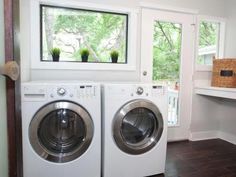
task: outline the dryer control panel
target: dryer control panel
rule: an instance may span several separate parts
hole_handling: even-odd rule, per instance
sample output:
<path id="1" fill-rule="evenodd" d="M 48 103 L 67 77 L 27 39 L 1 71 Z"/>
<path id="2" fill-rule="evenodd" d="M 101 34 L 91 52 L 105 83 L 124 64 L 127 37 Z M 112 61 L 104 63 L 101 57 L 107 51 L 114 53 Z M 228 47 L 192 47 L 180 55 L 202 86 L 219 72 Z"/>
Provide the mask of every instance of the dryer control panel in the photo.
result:
<path id="1" fill-rule="evenodd" d="M 132 92 L 131 96 L 137 95 L 135 96 L 145 96 L 143 97 L 152 96 L 157 96 L 164 95 L 165 93 L 165 87 L 160 85 L 136 85 L 138 86 L 134 86 L 133 93 Z"/>
<path id="2" fill-rule="evenodd" d="M 51 98 L 52 97 L 59 98 L 75 98 L 73 97 L 84 99 L 88 98 L 92 98 L 96 96 L 96 86 L 90 85 L 78 85 L 74 86 L 62 85 L 57 87 L 50 93 Z"/>

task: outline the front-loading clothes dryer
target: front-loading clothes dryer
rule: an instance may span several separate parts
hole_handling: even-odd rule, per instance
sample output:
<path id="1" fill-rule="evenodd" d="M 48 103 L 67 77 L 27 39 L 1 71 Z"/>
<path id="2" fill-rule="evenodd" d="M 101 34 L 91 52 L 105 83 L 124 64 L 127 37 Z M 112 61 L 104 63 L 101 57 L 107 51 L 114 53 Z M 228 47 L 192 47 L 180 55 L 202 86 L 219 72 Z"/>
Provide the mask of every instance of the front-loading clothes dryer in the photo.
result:
<path id="1" fill-rule="evenodd" d="M 152 84 L 104 84 L 103 89 L 102 103 L 103 116 L 102 114 L 103 125 L 102 129 L 103 131 L 102 135 L 103 141 L 102 145 L 103 153 L 103 166 L 102 173 L 104 177 L 141 177 L 164 173 L 165 167 L 167 136 L 167 95 L 165 87 Z"/>
<path id="2" fill-rule="evenodd" d="M 22 83 L 22 127 L 23 139 L 23 171 L 24 177 L 101 177 L 101 116 L 100 85 L 95 83 L 80 83 L 34 82 Z"/>

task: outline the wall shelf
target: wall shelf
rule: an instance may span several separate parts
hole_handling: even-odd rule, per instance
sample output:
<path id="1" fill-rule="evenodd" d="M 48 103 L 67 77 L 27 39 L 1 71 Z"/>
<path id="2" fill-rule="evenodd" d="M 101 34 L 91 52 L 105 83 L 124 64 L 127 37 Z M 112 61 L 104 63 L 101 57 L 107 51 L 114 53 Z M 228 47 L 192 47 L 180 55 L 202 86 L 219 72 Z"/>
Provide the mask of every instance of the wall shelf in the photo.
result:
<path id="1" fill-rule="evenodd" d="M 199 86 L 195 87 L 195 93 L 201 95 L 217 97 L 222 98 L 232 99 L 236 100 L 236 88 L 224 88 L 218 87 L 202 86 Z"/>

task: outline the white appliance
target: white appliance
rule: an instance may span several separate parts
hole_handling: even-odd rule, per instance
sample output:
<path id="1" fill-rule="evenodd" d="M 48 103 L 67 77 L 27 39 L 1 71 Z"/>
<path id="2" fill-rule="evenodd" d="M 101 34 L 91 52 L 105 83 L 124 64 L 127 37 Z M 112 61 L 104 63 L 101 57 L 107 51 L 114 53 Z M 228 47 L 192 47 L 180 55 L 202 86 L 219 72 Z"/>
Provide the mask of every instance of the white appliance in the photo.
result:
<path id="1" fill-rule="evenodd" d="M 22 84 L 22 109 L 23 143 L 23 163 L 24 177 L 101 177 L 101 106 L 100 85 L 93 83 L 65 83 L 50 82 L 46 83 L 32 82 Z"/>
<path id="2" fill-rule="evenodd" d="M 102 137 L 103 141 L 102 145 L 103 153 L 103 167 L 102 171 L 103 177 L 141 177 L 164 173 L 166 156 L 167 134 L 167 95 L 165 87 L 151 84 L 104 84 L 103 89 L 103 97 L 102 95 L 103 102 L 102 107 L 103 113 L 102 117 L 103 123 L 102 131 L 103 129 Z"/>

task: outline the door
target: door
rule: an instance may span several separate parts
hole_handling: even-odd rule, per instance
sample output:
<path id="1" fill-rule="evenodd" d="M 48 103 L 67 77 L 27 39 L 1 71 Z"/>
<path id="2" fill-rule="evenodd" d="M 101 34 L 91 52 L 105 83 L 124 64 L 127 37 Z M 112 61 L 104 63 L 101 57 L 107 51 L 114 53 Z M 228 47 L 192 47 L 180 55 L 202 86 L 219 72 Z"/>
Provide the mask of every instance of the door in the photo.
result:
<path id="1" fill-rule="evenodd" d="M 93 122 L 89 113 L 81 106 L 77 104 L 71 102 L 63 101 L 57 101 L 44 106 L 36 113 L 31 122 L 29 128 L 29 139 L 32 146 L 36 153 L 43 158 L 48 161 L 58 163 L 63 163 L 71 161 L 76 159 L 80 157 L 88 148 L 91 143 L 93 136 L 94 131 L 94 127 Z"/>
<path id="2" fill-rule="evenodd" d="M 0 119 L 0 176 L 3 177 L 8 177 L 8 159 L 7 140 L 7 131 L 6 108 L 6 95 L 5 78 L 0 76 L 0 116 L 1 114 Z M 4 17 L 3 13 L 4 5 L 2 0 L 0 3 L 0 27 L 1 25 L 0 32 L 0 65 L 2 65 L 5 63 L 4 56 L 4 28 L 1 27 L 4 26 Z"/>
<path id="3" fill-rule="evenodd" d="M 194 54 L 194 15 L 186 14 L 181 13 L 147 9 L 142 9 L 142 18 L 141 57 L 141 80 L 145 82 L 156 82 L 168 86 L 168 97 L 169 101 L 168 106 L 168 141 L 187 139 L 189 138 L 189 130 L 191 113 L 192 81 Z"/>
<path id="4" fill-rule="evenodd" d="M 20 89 L 19 71 L 19 67 L 17 63 L 20 63 L 19 42 L 19 0 L 3 0 L 0 4 L 0 25 L 5 28 L 0 28 L 0 98 L 0 141 L 0 177 L 22 177 L 22 155 L 21 148 L 22 150 L 21 141 L 21 123 L 20 100 Z"/>
<path id="5" fill-rule="evenodd" d="M 163 131 L 163 119 L 161 114 L 159 110 L 154 103 L 146 100 L 138 99 L 127 103 L 123 106 L 119 110 L 114 117 L 113 126 L 113 135 L 117 146 L 124 152 L 135 155 L 136 154 L 142 154 L 152 149 L 159 141 L 162 135 Z"/>

